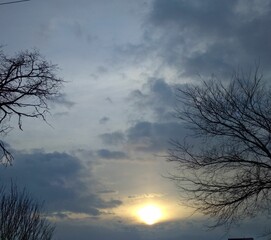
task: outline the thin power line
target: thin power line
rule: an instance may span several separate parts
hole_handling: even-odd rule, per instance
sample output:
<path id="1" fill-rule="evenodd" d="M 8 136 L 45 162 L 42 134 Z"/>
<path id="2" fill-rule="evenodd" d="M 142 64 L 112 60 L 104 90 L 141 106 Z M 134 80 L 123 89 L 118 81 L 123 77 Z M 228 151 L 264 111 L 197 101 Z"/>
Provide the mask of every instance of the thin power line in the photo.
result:
<path id="1" fill-rule="evenodd" d="M 0 3 L 0 5 L 4 5 L 16 3 L 29 1 L 31 0 L 19 0 L 17 1 L 12 1 L 8 2 Z"/>

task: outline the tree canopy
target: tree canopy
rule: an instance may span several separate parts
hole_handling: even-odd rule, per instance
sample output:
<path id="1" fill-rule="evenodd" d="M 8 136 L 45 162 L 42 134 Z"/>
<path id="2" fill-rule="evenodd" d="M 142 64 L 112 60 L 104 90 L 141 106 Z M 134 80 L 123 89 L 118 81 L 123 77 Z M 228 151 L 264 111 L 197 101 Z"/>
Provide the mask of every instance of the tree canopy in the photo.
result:
<path id="1" fill-rule="evenodd" d="M 271 88 L 259 73 L 257 68 L 255 72 L 246 74 L 238 72 L 234 74 L 231 80 L 223 82 L 217 79 L 202 82 L 197 85 L 187 85 L 179 90 L 178 100 L 179 106 L 177 113 L 178 118 L 192 130 L 192 134 L 184 142 L 178 141 L 172 141 L 172 147 L 169 151 L 169 161 L 177 162 L 179 172 L 170 176 L 178 185 L 188 204 L 197 210 L 215 219 L 214 227 L 222 225 L 230 226 L 246 218 L 254 217 L 263 213 L 268 214 L 271 200 Z M 196 138 L 197 144 L 191 142 L 192 138 Z"/>
<path id="2" fill-rule="evenodd" d="M 19 129 L 22 129 L 22 118 L 40 118 L 46 121 L 46 114 L 49 110 L 48 102 L 58 96 L 63 80 L 56 76 L 57 66 L 49 62 L 37 51 L 24 51 L 17 54 L 13 57 L 6 56 L 1 50 L 0 55 L 0 133 L 2 136 L 8 133 L 8 131 L 12 128 L 11 123 L 12 123 L 11 118 L 16 118 Z M 4 143 L 1 140 L 0 145 L 0 149 L 2 150 L 1 163 L 11 163 L 13 158 L 12 155 Z"/>

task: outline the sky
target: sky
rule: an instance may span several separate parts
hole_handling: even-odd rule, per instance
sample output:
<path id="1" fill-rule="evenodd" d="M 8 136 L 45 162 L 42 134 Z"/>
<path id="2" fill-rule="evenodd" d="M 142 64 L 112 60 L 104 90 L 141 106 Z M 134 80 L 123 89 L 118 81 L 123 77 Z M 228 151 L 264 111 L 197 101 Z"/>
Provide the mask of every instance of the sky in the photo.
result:
<path id="1" fill-rule="evenodd" d="M 209 231 L 207 227 L 211 220 L 187 207 L 181 201 L 179 191 L 175 184 L 167 178 L 168 174 L 176 170 L 176 166 L 166 161 L 166 157 L 170 139 L 183 139 L 187 133 L 187 129 L 174 115 L 175 108 L 178 104 L 176 97 L 178 87 L 187 83 L 197 83 L 201 80 L 215 76 L 223 81 L 229 80 L 236 69 L 248 71 L 259 64 L 265 79 L 271 76 L 271 0 L 135 0 L 30 0 L 30 1 L 0 6 L 0 43 L 4 52 L 11 56 L 20 51 L 38 49 L 46 59 L 59 66 L 58 75 L 66 81 L 62 90 L 61 98 L 51 104 L 51 114 L 47 116 L 48 124 L 38 119 L 23 119 L 23 131 L 17 128 L 14 119 L 14 129 L 3 139 L 10 147 L 15 158 L 12 166 L 0 168 L 0 181 L 9 182 L 11 178 L 19 185 L 27 188 L 34 198 L 44 202 L 48 218 L 56 224 L 55 239 L 134 240 L 162 240 L 199 239 L 203 240 L 226 239 L 230 237 L 252 237 L 262 239 L 258 237 L 264 230 L 266 221 L 260 217 L 246 221 L 227 232 L 222 228 Z M 154 204 L 162 210 L 162 218 L 155 225 L 145 225 L 137 214 L 138 210 L 149 204 Z"/>

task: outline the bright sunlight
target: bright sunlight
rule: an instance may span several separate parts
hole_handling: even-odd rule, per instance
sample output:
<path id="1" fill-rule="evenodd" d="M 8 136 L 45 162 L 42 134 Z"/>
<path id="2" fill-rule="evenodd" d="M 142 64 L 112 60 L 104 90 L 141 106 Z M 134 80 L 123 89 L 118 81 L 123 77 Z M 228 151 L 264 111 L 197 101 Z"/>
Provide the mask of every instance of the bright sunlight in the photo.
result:
<path id="1" fill-rule="evenodd" d="M 160 208 L 154 205 L 148 205 L 139 209 L 137 213 L 141 221 L 148 225 L 152 225 L 156 223 L 160 220 L 162 216 L 162 212 Z"/>

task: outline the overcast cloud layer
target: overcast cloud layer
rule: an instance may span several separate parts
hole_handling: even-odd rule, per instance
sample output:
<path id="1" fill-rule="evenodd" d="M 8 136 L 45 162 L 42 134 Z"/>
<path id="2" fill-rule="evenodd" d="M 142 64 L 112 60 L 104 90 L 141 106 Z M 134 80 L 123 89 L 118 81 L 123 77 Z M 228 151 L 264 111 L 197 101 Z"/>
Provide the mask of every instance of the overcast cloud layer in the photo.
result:
<path id="1" fill-rule="evenodd" d="M 182 139 L 189 133 L 185 125 L 176 118 L 174 114 L 179 102 L 175 99 L 179 88 L 186 84 L 215 76 L 223 81 L 229 80 L 234 71 L 248 71 L 259 65 L 266 81 L 271 77 L 271 0 L 239 0 L 140 0 L 136 1 L 124 0 L 77 0 L 31 0 L 27 2 L 0 6 L 0 21 L 2 50 L 11 55 L 21 50 L 37 48 L 46 58 L 59 66 L 59 75 L 66 80 L 62 96 L 52 102 L 52 111 L 47 124 L 36 119 L 23 121 L 23 131 L 15 128 L 3 140 L 9 143 L 15 158 L 13 166 L 0 168 L 0 178 L 3 183 L 10 183 L 11 178 L 22 187 L 26 187 L 34 198 L 45 201 L 45 209 L 49 218 L 56 223 L 56 239 L 101 239 L 106 240 L 135 239 L 139 240 L 156 239 L 162 240 L 193 239 L 213 240 L 221 238 L 251 236 L 256 240 L 267 224 L 261 218 L 248 221 L 226 233 L 221 228 L 214 231 L 205 231 L 208 221 L 205 217 L 198 215 L 191 216 L 191 211 L 180 205 L 178 192 L 173 183 L 163 177 L 174 168 L 164 157 L 172 139 Z M 134 207 L 150 201 L 158 202 L 166 208 L 170 217 L 163 222 L 150 227 L 141 224 L 131 213 Z"/>

